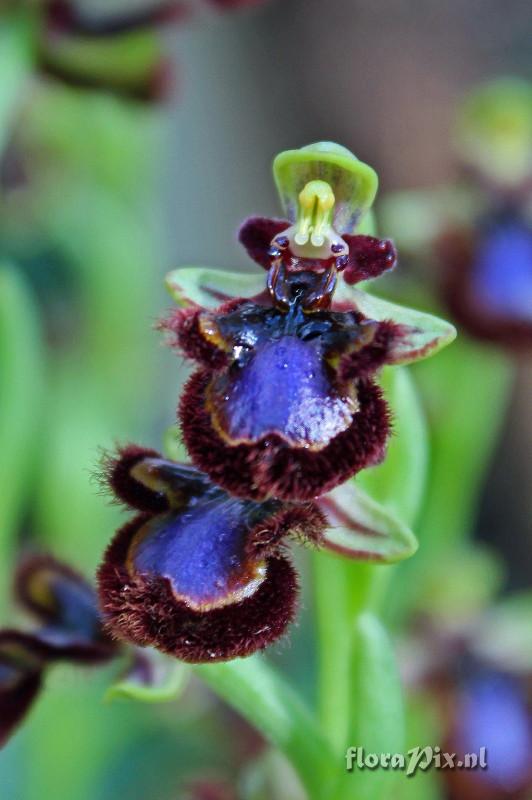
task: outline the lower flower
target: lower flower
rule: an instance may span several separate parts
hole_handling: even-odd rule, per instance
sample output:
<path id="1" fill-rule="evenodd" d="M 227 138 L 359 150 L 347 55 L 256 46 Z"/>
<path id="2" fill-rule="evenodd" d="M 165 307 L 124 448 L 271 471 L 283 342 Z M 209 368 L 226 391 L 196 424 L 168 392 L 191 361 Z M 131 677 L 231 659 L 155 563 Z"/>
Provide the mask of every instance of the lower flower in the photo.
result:
<path id="1" fill-rule="evenodd" d="M 116 636 L 142 646 L 151 645 L 182 660 L 194 663 L 225 660 L 248 655 L 263 648 L 282 636 L 295 614 L 298 589 L 297 577 L 286 553 L 285 544 L 287 537 L 297 537 L 314 543 L 319 542 L 326 521 L 315 504 L 284 504 L 274 499 L 263 503 L 235 498 L 211 483 L 207 476 L 192 467 L 163 459 L 156 452 L 135 447 L 126 447 L 107 463 L 107 481 L 118 499 L 140 512 L 117 533 L 106 553 L 98 574 L 101 606 L 108 629 Z"/>

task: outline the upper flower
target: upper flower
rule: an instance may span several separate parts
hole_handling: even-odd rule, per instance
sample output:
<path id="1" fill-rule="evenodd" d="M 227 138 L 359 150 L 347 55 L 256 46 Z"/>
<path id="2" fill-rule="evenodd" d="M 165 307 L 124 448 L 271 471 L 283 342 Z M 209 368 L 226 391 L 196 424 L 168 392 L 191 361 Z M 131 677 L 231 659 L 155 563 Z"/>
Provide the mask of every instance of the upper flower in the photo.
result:
<path id="1" fill-rule="evenodd" d="M 243 227 L 239 236 L 253 259 L 268 270 L 267 287 L 249 299 L 237 298 L 211 311 L 194 305 L 176 312 L 161 325 L 173 333 L 175 347 L 200 365 L 185 389 L 179 412 L 186 446 L 196 466 L 232 494 L 257 499 L 273 497 L 289 500 L 306 500 L 332 489 L 363 468 L 382 460 L 390 427 L 388 408 L 374 377 L 384 364 L 405 363 L 425 356 L 454 337 L 453 328 L 433 318 L 379 301 L 345 285 L 376 277 L 395 264 L 395 251 L 392 244 L 367 235 L 353 235 L 354 226 L 365 221 L 376 190 L 376 173 L 344 149 L 326 142 L 277 156 L 273 170 L 288 220 L 250 219 Z M 338 287 L 338 273 L 344 273 L 344 286 Z"/>
<path id="2" fill-rule="evenodd" d="M 45 0 L 42 11 L 42 26 L 38 47 L 38 63 L 41 73 L 78 88 L 100 89 L 142 101 L 156 101 L 165 96 L 171 83 L 172 67 L 163 52 L 155 30 L 160 25 L 181 20 L 186 13 L 185 5 L 175 0 L 161 0 L 157 3 L 132 9 L 93 11 L 69 0 Z"/>

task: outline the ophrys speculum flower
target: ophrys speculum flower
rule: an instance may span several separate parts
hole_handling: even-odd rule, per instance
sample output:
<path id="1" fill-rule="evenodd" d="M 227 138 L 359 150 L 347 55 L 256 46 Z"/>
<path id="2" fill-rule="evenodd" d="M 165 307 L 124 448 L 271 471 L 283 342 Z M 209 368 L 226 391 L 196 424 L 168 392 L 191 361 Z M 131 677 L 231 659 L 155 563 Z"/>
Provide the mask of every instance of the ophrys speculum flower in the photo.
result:
<path id="1" fill-rule="evenodd" d="M 269 271 L 264 289 L 250 299 L 237 298 L 210 312 L 194 305 L 171 315 L 161 326 L 175 333 L 174 343 L 180 351 L 201 365 L 186 387 L 179 410 L 184 440 L 195 465 L 232 494 L 258 499 L 272 497 L 300 501 L 318 496 L 383 458 L 389 430 L 389 411 L 374 377 L 383 365 L 405 363 L 428 355 L 454 337 L 453 328 L 431 317 L 387 304 L 345 285 L 376 277 L 394 265 L 396 256 L 391 242 L 363 234 L 355 235 L 352 230 L 366 217 L 376 191 L 376 173 L 343 148 L 325 143 L 281 154 L 274 162 L 274 173 L 289 218 L 285 220 L 251 219 L 243 226 L 239 237 L 252 257 Z"/>

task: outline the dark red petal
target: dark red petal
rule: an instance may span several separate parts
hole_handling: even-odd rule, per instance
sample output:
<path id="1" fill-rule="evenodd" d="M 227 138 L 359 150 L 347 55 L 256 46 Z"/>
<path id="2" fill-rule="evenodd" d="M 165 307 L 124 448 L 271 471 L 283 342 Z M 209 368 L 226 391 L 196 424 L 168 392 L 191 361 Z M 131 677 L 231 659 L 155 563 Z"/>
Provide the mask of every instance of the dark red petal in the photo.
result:
<path id="1" fill-rule="evenodd" d="M 499 315 L 488 309 L 480 302 L 471 280 L 477 241 L 474 231 L 463 229 L 448 230 L 437 241 L 435 247 L 443 268 L 443 275 L 441 283 L 442 296 L 455 322 L 473 337 L 502 346 L 517 352 L 530 350 L 532 346 L 532 324 L 524 319 L 514 318 L 508 315 Z M 501 265 L 501 280 L 504 280 L 504 270 L 508 265 Z"/>
<path id="2" fill-rule="evenodd" d="M 239 231 L 238 237 L 240 242 L 245 248 L 251 258 L 265 269 L 269 269 L 271 265 L 271 260 L 268 253 L 273 237 L 277 235 L 290 226 L 290 221 L 260 217 L 252 217 L 245 221 Z"/>
<path id="3" fill-rule="evenodd" d="M 199 324 L 201 315 L 205 313 L 204 309 L 192 307 L 173 311 L 170 316 L 160 321 L 157 327 L 161 330 L 170 332 L 174 338 L 170 340 L 170 346 L 175 347 L 187 358 L 194 360 L 207 367 L 216 368 L 223 366 L 227 359 L 224 351 L 206 338 L 201 331 Z"/>
<path id="4" fill-rule="evenodd" d="M 273 435 L 263 438 L 255 444 L 226 445 L 213 428 L 210 416 L 206 409 L 205 396 L 212 375 L 206 370 L 199 370 L 189 379 L 182 396 L 179 411 L 184 441 L 194 464 L 227 491 L 237 496 L 259 499 L 274 497 L 284 500 L 308 500 L 325 493 L 366 467 L 379 462 L 382 458 L 390 428 L 389 410 L 379 388 L 369 381 L 360 381 L 357 394 L 360 407 L 348 429 L 338 435 L 320 451 L 290 447 L 279 436 Z"/>
<path id="5" fill-rule="evenodd" d="M 349 260 L 343 272 L 343 277 L 346 283 L 353 284 L 380 276 L 384 272 L 390 270 L 396 265 L 397 253 L 393 244 L 390 240 L 381 240 L 375 237 L 365 235 L 343 236 L 349 248 Z"/>
<path id="6" fill-rule="evenodd" d="M 142 511 L 149 511 L 156 513 L 166 510 L 168 505 L 165 493 L 153 491 L 132 477 L 131 472 L 132 468 L 145 458 L 160 458 L 160 454 L 155 450 L 130 444 L 119 448 L 117 454 L 105 454 L 102 464 L 102 483 L 109 488 L 117 499 L 132 508 Z"/>
<path id="7" fill-rule="evenodd" d="M 375 334 L 370 342 L 362 348 L 342 357 L 338 373 L 340 380 L 346 381 L 369 376 L 382 367 L 388 362 L 390 350 L 396 339 L 402 335 L 402 327 L 390 321 L 376 323 Z"/>
<path id="8" fill-rule="evenodd" d="M 150 517 L 141 515 L 130 522 L 120 530 L 108 548 L 98 574 L 100 600 L 108 628 L 116 636 L 142 646 L 153 646 L 182 660 L 193 663 L 222 661 L 246 656 L 269 645 L 283 634 L 295 615 L 297 592 L 297 577 L 289 561 L 282 554 L 267 558 L 267 577 L 251 596 L 237 603 L 207 611 L 195 611 L 175 598 L 169 581 L 163 578 L 151 578 L 138 574 L 131 576 L 125 566 L 131 542 L 136 532 Z"/>

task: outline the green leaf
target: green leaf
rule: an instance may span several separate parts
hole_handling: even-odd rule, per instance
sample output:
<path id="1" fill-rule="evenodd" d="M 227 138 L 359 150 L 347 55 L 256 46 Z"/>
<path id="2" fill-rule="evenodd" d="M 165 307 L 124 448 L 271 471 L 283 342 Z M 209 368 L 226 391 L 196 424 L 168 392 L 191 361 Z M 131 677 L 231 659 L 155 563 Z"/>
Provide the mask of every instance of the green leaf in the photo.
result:
<path id="1" fill-rule="evenodd" d="M 39 429 L 39 420 L 43 405 L 43 352 L 39 317 L 30 289 L 21 275 L 13 268 L 3 265 L 0 269 L 0 443 L 0 484 L 2 488 L 0 507 L 0 586 L 4 589 L 10 583 L 6 580 L 18 527 L 25 512 L 24 505 L 28 495 L 37 442 L 36 435 Z"/>
<path id="2" fill-rule="evenodd" d="M 178 305 L 183 306 L 188 306 L 196 304 L 206 308 L 216 307 L 226 300 L 233 297 L 252 297 L 264 290 L 266 282 L 265 275 L 262 271 L 254 273 L 232 272 L 205 267 L 184 266 L 169 273 L 165 281 L 167 290 Z"/>
<path id="3" fill-rule="evenodd" d="M 384 461 L 378 466 L 363 471 L 354 479 L 359 487 L 410 526 L 414 525 L 422 502 L 425 487 L 428 458 L 428 434 L 424 413 L 410 372 L 406 368 L 384 368 L 380 381 L 393 415 L 392 432 Z"/>
<path id="4" fill-rule="evenodd" d="M 104 698 L 109 701 L 120 698 L 148 703 L 161 703 L 176 699 L 185 690 L 190 674 L 190 669 L 188 665 L 163 655 L 152 649 L 148 649 L 137 652 L 125 675 L 108 689 Z"/>
<path id="5" fill-rule="evenodd" d="M 352 480 L 333 491 L 320 501 L 321 508 L 327 514 L 330 524 L 324 536 L 324 545 L 327 549 L 352 559 L 381 563 L 395 563 L 411 556 L 417 550 L 417 540 L 409 528 L 389 511 L 362 491 Z"/>
<path id="6" fill-rule="evenodd" d="M 377 175 L 371 167 L 357 159 L 348 149 L 331 142 L 318 142 L 298 149 L 285 151 L 275 157 L 273 165 L 274 178 L 284 210 L 291 222 L 296 222 L 299 194 L 308 182 L 318 179 L 327 182 L 333 190 L 335 197 L 333 224 L 338 233 L 352 233 L 364 214 L 370 209 L 376 194 L 378 183 Z"/>
<path id="7" fill-rule="evenodd" d="M 408 364 L 432 356 L 455 339 L 456 335 L 456 330 L 453 325 L 433 315 L 383 300 L 358 289 L 342 284 L 337 293 L 337 299 L 346 300 L 351 303 L 368 318 L 380 321 L 390 320 L 404 327 L 405 333 L 392 347 L 390 355 L 390 363 L 397 364 Z"/>
<path id="8" fill-rule="evenodd" d="M 370 612 L 364 612 L 356 619 L 352 648 L 351 701 L 351 725 L 349 730 L 347 747 L 364 748 L 365 753 L 403 753 L 405 743 L 404 714 L 400 682 L 392 646 L 386 631 L 376 616 Z M 345 772 L 341 778 L 335 797 L 339 800 L 354 798 L 358 800 L 383 800 L 393 796 L 393 785 L 398 777 L 393 771 L 382 769 L 373 770 L 359 769 L 355 766 L 352 772 Z"/>
<path id="9" fill-rule="evenodd" d="M 311 800 L 322 800 L 327 797 L 332 780 L 338 769 L 338 765 L 314 718 L 294 691 L 262 656 L 256 655 L 249 658 L 223 663 L 194 666 L 194 671 L 212 690 L 240 713 L 289 759 L 299 775 Z"/>
<path id="10" fill-rule="evenodd" d="M 394 594 L 396 601 L 390 609 L 396 620 L 407 614 L 410 605 L 419 606 L 424 575 L 443 560 L 461 558 L 457 552 L 463 540 L 471 532 L 484 475 L 504 417 L 514 373 L 511 362 L 498 352 L 460 336 L 453 348 L 415 366 L 413 371 L 426 411 L 429 429 L 430 455 L 427 485 L 417 526 L 421 545 L 418 556 L 406 564 L 394 577 Z M 480 403 L 478 398 L 489 398 L 489 402 Z"/>
<path id="11" fill-rule="evenodd" d="M 0 19 L 0 154 L 8 141 L 17 114 L 25 98 L 24 90 L 29 81 L 33 64 L 32 53 L 32 31 L 28 21 L 21 15 Z"/>
<path id="12" fill-rule="evenodd" d="M 190 458 L 182 440 L 180 428 L 178 424 L 168 426 L 163 436 L 163 453 L 171 460 L 182 463 L 190 463 Z"/>

